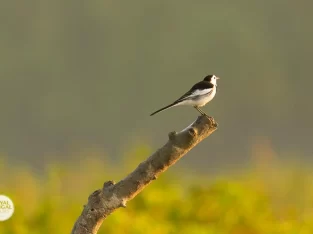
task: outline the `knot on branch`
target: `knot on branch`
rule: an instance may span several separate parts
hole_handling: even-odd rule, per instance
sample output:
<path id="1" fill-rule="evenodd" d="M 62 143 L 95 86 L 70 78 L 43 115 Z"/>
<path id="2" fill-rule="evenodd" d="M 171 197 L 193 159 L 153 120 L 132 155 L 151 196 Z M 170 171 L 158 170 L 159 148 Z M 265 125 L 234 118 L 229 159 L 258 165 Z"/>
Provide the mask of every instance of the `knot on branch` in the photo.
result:
<path id="1" fill-rule="evenodd" d="M 103 194 L 101 189 L 94 191 L 88 198 L 88 202 L 87 206 L 83 206 L 88 210 L 93 211 L 96 209 L 102 208 L 103 206 L 102 198 Z"/>
<path id="2" fill-rule="evenodd" d="M 121 203 L 120 203 L 119 207 L 126 208 L 126 200 L 122 199 Z"/>
<path id="3" fill-rule="evenodd" d="M 173 141 L 174 140 L 175 140 L 177 133 L 176 131 L 173 131 L 168 134 L 169 140 Z"/>
<path id="4" fill-rule="evenodd" d="M 109 181 L 104 182 L 103 187 L 104 190 L 108 189 L 115 184 L 115 182 L 111 180 Z"/>
<path id="5" fill-rule="evenodd" d="M 194 137 L 197 136 L 197 130 L 194 128 L 189 128 L 188 131 L 189 134 Z"/>
<path id="6" fill-rule="evenodd" d="M 106 198 L 108 198 L 112 196 L 112 189 L 114 188 L 115 182 L 111 180 L 109 181 L 104 182 L 102 192 L 103 190 L 103 196 Z"/>
<path id="7" fill-rule="evenodd" d="M 100 189 L 95 191 L 88 197 L 88 202 L 94 203 L 98 203 L 97 201 L 101 200 L 102 192 Z"/>

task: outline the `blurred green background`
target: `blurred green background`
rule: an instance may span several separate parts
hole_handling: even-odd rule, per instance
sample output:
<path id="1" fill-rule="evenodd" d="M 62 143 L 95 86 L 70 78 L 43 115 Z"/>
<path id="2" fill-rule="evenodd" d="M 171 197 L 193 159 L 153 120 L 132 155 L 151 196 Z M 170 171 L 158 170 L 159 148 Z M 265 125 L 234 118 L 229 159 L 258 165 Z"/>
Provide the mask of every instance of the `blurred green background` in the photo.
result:
<path id="1" fill-rule="evenodd" d="M 10 196 L 16 205 L 15 215 L 8 221 L 0 223 L 0 233 L 68 233 L 91 192 L 101 186 L 104 180 L 122 178 L 153 151 L 165 143 L 169 131 L 183 129 L 199 115 L 192 107 L 177 107 L 150 118 L 151 112 L 173 101 L 209 73 L 220 76 L 217 97 L 203 109 L 218 121 L 220 129 L 194 149 L 172 169 L 151 185 L 125 209 L 118 211 L 107 220 L 100 233 L 288 233 L 313 233 L 312 137 L 313 117 L 311 90 L 313 83 L 311 76 L 313 46 L 312 1 L 254 1 L 243 0 L 233 1 L 189 1 L 183 0 L 161 1 L 109 1 L 105 0 L 81 1 L 19 1 L 0 1 L 0 154 L 0 193 Z"/>

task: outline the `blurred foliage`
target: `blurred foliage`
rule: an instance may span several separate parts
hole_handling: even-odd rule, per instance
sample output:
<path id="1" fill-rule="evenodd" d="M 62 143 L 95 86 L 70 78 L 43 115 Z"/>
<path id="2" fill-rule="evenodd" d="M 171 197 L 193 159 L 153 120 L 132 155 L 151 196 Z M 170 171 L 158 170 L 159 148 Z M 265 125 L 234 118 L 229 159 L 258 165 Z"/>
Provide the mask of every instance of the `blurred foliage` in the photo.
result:
<path id="1" fill-rule="evenodd" d="M 107 218 L 100 229 L 99 233 L 160 234 L 172 233 L 223 234 L 309 234 L 313 232 L 313 173 L 304 166 L 293 163 L 284 163 L 276 161 L 266 149 L 261 152 L 264 157 L 255 160 L 247 169 L 235 172 L 224 172 L 220 175 L 208 176 L 198 175 L 190 168 L 186 171 L 174 171 L 175 166 L 162 175 L 133 200 L 128 203 L 126 209 L 119 209 Z M 9 196 L 15 204 L 15 213 L 8 221 L 0 222 L 0 234 L 16 234 L 69 233 L 75 221 L 80 214 L 89 194 L 100 187 L 105 180 L 114 179 L 118 180 L 122 178 L 136 166 L 150 151 L 147 146 L 135 147 L 123 160 L 115 163 L 110 162 L 104 157 L 94 152 L 85 152 L 77 156 L 74 163 L 48 163 L 44 173 L 39 175 L 25 166 L 10 166 L 3 158 L 0 165 L 0 193 Z"/>

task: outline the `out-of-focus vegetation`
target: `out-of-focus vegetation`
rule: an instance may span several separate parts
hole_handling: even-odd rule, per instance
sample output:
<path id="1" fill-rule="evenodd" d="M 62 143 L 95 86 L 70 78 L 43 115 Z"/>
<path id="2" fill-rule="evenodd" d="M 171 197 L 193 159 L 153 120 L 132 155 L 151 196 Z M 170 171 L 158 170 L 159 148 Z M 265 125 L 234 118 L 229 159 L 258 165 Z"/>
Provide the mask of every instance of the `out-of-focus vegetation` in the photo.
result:
<path id="1" fill-rule="evenodd" d="M 161 176 L 144 190 L 140 195 L 128 203 L 127 208 L 118 210 L 108 217 L 100 229 L 99 233 L 130 234 L 150 233 L 155 234 L 178 233 L 217 234 L 311 234 L 313 230 L 313 173 L 301 165 L 280 163 L 270 156 L 264 154 L 262 158 L 256 158 L 249 168 L 240 172 L 222 172 L 223 176 L 215 175 L 211 177 L 196 175 L 194 170 L 190 168 L 179 172 L 175 170 L 175 166 Z M 75 221 L 87 200 L 88 195 L 102 186 L 103 182 L 110 179 L 120 180 L 129 172 L 145 157 L 149 154 L 149 149 L 145 147 L 139 147 L 127 155 L 124 161 L 115 164 L 106 159 L 99 153 L 85 153 L 77 156 L 75 163 L 49 163 L 42 175 L 35 174 L 27 167 L 10 166 L 3 160 L 0 165 L 0 192 L 11 197 L 15 205 L 15 212 L 11 219 L 0 223 L 0 234 L 30 234 L 69 233 Z"/>

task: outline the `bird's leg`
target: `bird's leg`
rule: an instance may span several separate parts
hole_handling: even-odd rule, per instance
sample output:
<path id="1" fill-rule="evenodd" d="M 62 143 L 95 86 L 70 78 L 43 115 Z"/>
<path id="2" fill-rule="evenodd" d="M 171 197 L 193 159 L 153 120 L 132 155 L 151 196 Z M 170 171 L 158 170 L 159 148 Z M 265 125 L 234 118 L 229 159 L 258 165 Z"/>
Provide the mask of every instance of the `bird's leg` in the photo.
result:
<path id="1" fill-rule="evenodd" d="M 202 116 L 204 114 L 203 111 L 196 106 L 193 107 L 197 110 L 197 111 L 201 113 Z"/>
<path id="2" fill-rule="evenodd" d="M 202 112 L 204 116 L 209 117 L 204 111 L 199 108 Z"/>
<path id="3" fill-rule="evenodd" d="M 195 109 L 199 111 L 202 115 L 209 116 L 207 114 L 198 107 L 196 106 L 194 106 Z"/>
<path id="4" fill-rule="evenodd" d="M 196 106 L 193 107 L 201 113 L 201 115 L 205 116 L 209 118 L 209 116 L 202 110 L 198 107 Z"/>

